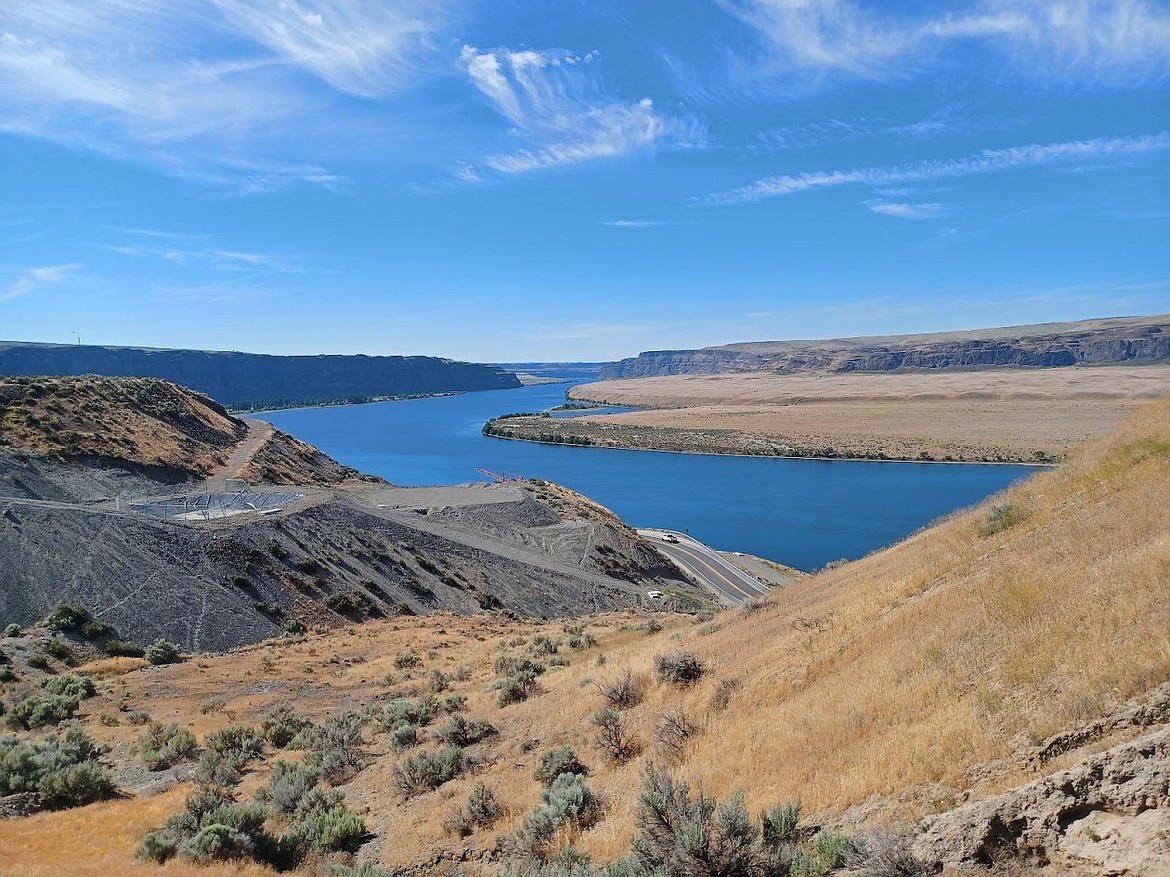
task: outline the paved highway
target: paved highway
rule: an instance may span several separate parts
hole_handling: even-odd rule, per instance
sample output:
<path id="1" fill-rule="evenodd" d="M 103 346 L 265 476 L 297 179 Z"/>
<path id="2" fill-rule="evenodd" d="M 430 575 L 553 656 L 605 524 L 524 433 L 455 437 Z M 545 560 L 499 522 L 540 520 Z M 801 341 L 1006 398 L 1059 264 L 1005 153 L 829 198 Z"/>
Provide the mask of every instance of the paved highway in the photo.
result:
<path id="1" fill-rule="evenodd" d="M 682 533 L 657 529 L 639 529 L 638 533 L 649 541 L 660 551 L 700 582 L 711 588 L 725 601 L 734 604 L 741 604 L 763 598 L 770 594 L 770 590 L 756 579 L 725 560 L 718 552 Z M 663 536 L 669 533 L 676 538 L 677 542 L 664 541 Z"/>

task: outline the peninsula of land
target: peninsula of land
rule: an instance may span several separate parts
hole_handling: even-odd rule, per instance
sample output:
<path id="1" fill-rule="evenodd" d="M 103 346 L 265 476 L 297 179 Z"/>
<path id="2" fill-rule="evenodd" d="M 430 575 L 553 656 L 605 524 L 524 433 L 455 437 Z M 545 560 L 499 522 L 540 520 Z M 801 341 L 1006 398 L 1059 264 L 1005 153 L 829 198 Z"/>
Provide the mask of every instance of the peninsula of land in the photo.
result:
<path id="1" fill-rule="evenodd" d="M 636 407 L 643 410 L 557 419 L 538 415 L 492 420 L 484 433 L 504 438 L 645 450 L 797 457 L 964 462 L 1052 463 L 1062 459 L 1074 446 L 1106 434 L 1137 407 L 1170 391 L 1170 317 L 1148 317 L 926 335 L 818 341 L 764 342 L 698 350 L 650 353 L 602 371 L 613 378 L 575 386 L 568 392 L 569 399 Z"/>

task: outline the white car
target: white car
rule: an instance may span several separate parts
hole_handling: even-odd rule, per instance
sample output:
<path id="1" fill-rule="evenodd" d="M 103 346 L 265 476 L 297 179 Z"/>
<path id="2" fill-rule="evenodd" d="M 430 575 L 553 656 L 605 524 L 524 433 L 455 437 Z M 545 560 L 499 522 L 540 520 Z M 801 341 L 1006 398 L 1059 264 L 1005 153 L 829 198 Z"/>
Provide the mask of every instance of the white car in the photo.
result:
<path id="1" fill-rule="evenodd" d="M 661 537 L 663 542 L 672 543 L 677 543 L 679 542 L 678 538 L 674 535 L 670 533 L 666 533 Z"/>
<path id="2" fill-rule="evenodd" d="M 656 590 L 651 590 L 647 592 L 647 597 L 653 599 L 661 599 L 663 596 L 663 592 Z"/>

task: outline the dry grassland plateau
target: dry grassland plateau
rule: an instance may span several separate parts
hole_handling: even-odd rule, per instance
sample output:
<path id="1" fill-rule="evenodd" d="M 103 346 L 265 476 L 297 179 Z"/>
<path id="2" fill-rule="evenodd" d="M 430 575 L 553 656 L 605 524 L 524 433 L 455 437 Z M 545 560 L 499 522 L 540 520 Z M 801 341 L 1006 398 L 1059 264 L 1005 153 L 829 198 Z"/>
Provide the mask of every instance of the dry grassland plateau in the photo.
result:
<path id="1" fill-rule="evenodd" d="M 569 395 L 574 399 L 644 407 L 650 410 L 556 421 L 538 427 L 583 435 L 598 445 L 739 453 L 766 453 L 793 450 L 802 455 L 829 448 L 834 456 L 881 456 L 903 459 L 1036 461 L 1061 458 L 1077 445 L 1103 435 L 1137 407 L 1170 391 L 1170 366 L 1150 365 L 885 374 L 766 374 L 684 375 L 592 383 L 574 387 Z"/>

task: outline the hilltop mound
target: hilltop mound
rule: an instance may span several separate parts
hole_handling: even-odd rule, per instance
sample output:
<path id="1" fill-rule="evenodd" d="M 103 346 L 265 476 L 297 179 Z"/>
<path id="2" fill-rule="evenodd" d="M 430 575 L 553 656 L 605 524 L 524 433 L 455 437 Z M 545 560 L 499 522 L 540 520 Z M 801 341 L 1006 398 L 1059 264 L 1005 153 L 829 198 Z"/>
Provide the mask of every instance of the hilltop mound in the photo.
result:
<path id="1" fill-rule="evenodd" d="M 158 379 L 120 379 L 86 376 L 82 377 L 0 377 L 0 441 L 7 450 L 27 454 L 73 458 L 90 457 L 121 461 L 141 466 L 158 466 L 204 477 L 226 463 L 230 452 L 247 435 L 247 426 L 208 397 Z"/>
<path id="2" fill-rule="evenodd" d="M 279 484 L 330 485 L 354 478 L 359 474 L 308 445 L 265 424 L 234 418 L 217 402 L 197 392 L 154 378 L 111 378 L 88 375 L 79 377 L 0 377 L 0 495 L 68 502 L 105 500 L 118 493 L 146 494 L 214 478 L 240 478 Z"/>
<path id="3" fill-rule="evenodd" d="M 587 784 L 605 804 L 590 823 L 563 825 L 539 851 L 545 857 L 570 843 L 602 864 L 627 851 L 645 762 L 652 760 L 720 799 L 742 788 L 752 812 L 786 799 L 803 801 L 805 839 L 821 824 L 861 833 L 866 825 L 910 824 L 930 862 L 982 867 L 1017 854 L 1051 874 L 1166 874 L 1169 820 L 1170 628 L 1170 403 L 1169 399 L 1143 408 L 1109 438 L 1082 449 L 1066 463 L 878 554 L 790 585 L 764 604 L 707 621 L 632 613 L 588 618 L 562 628 L 494 616 L 480 619 L 400 619 L 295 642 L 283 642 L 101 682 L 83 720 L 112 750 L 127 788 L 158 789 L 134 772 L 136 729 L 96 721 L 120 704 L 191 724 L 201 735 L 237 721 L 256 725 L 283 701 L 318 720 L 349 709 L 361 715 L 361 757 L 339 786 L 373 833 L 361 855 L 415 874 L 442 873 L 463 863 L 491 869 L 516 852 L 516 832 L 532 832 L 543 789 L 533 774 L 556 747 L 572 746 L 588 769 Z M 182 806 L 180 793 L 93 806 L 86 817 L 99 861 L 128 862 L 137 836 Z M 475 718 L 399 733 L 399 719 L 441 690 Z M 484 828 L 467 822 L 465 805 L 478 782 L 490 789 L 503 807 Z M 50 871 L 54 853 L 24 845 L 27 830 L 0 822 L 0 843 Z M 546 670 L 522 698 L 506 699 L 508 673 L 534 660 Z M 440 741 L 459 731 L 466 756 L 451 776 L 418 774 L 442 766 Z M 246 793 L 268 779 L 279 755 L 273 750 L 254 762 Z M 489 539 L 495 513 L 486 509 L 473 517 Z M 598 709 L 620 695 L 621 707 L 598 725 Z M 493 729 L 467 743 L 468 727 L 482 719 Z M 45 814 L 37 829 L 51 833 L 67 821 Z M 440 506 L 423 517 L 448 526 Z M 104 834 L 115 821 L 136 831 Z M 634 693 L 621 696 L 626 670 Z"/>

